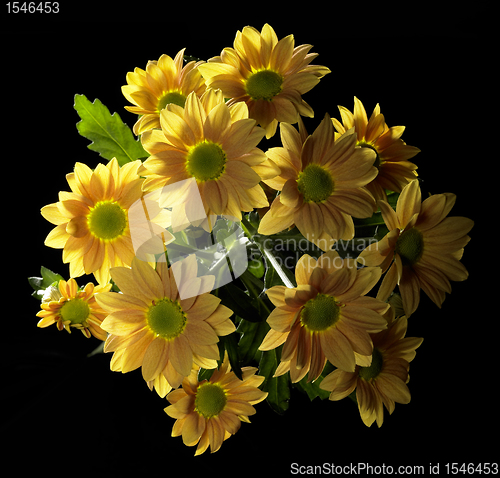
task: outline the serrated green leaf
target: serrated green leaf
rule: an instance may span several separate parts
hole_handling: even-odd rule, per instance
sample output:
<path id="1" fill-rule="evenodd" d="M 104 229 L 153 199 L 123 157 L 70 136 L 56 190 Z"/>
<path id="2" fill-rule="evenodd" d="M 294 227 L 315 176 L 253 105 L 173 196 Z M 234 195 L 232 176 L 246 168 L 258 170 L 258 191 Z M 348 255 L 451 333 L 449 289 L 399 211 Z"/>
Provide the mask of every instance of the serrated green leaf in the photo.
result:
<path id="1" fill-rule="evenodd" d="M 110 160 L 116 157 L 117 161 L 122 166 L 127 163 L 139 159 L 147 157 L 148 153 L 144 150 L 140 142 L 134 139 L 133 133 L 116 112 L 112 116 L 107 108 L 98 98 L 92 103 L 87 99 L 85 95 L 75 95 L 75 102 L 74 107 L 81 119 L 76 125 L 80 134 L 92 142 L 88 148 L 99 153 L 104 158 Z"/>

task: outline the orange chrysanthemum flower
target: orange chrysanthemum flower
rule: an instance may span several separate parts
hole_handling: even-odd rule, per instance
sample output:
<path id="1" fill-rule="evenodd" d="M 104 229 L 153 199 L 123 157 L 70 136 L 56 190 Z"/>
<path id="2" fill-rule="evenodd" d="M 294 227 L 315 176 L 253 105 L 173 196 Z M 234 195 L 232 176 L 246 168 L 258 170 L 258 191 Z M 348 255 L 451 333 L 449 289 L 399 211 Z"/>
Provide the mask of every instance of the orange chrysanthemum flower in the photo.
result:
<path id="1" fill-rule="evenodd" d="M 399 193 L 405 185 L 416 178 L 416 165 L 408 160 L 421 151 L 417 148 L 408 145 L 401 139 L 405 126 L 388 127 L 385 121 L 384 115 L 380 113 L 380 108 L 377 104 L 369 120 L 362 102 L 355 96 L 354 101 L 354 114 L 346 108 L 339 105 L 342 123 L 332 117 L 332 121 L 339 135 L 354 127 L 357 135 L 357 145 L 366 148 L 372 149 L 376 154 L 375 165 L 378 170 L 378 176 L 366 186 L 376 200 L 387 200 L 385 189 Z"/>
<path id="2" fill-rule="evenodd" d="M 385 406 L 391 415 L 395 408 L 395 402 L 405 404 L 410 402 L 410 394 L 407 384 L 409 380 L 409 364 L 416 355 L 415 350 L 422 344 L 423 338 L 405 338 L 407 327 L 407 320 L 404 316 L 389 323 L 388 329 L 376 334 L 371 335 L 373 342 L 373 351 L 371 365 L 367 366 L 357 366 L 353 373 L 337 369 L 325 377 L 320 384 L 320 388 L 331 392 L 330 400 L 336 401 L 346 397 L 355 390 L 359 410 L 363 423 L 367 426 L 371 426 L 375 420 L 379 428 L 383 423 L 383 406 Z"/>
<path id="3" fill-rule="evenodd" d="M 143 378 L 163 396 L 172 388 L 178 387 L 185 376 L 190 374 L 194 362 L 204 368 L 215 368 L 219 353 L 217 344 L 219 337 L 234 332 L 235 326 L 229 318 L 234 312 L 220 304 L 220 299 L 209 293 L 214 283 L 214 276 L 197 276 L 198 267 L 195 256 L 191 255 L 184 260 L 174 263 L 169 269 L 165 262 L 158 262 L 156 271 L 146 262 L 134 258 L 131 269 L 123 267 L 113 268 L 110 274 L 122 293 L 109 292 L 97 295 L 97 301 L 109 314 L 100 327 L 109 333 L 104 348 L 105 352 L 114 352 L 111 362 L 111 370 L 125 373 L 141 367 Z"/>
<path id="4" fill-rule="evenodd" d="M 183 107 L 188 96 L 192 91 L 199 96 L 205 91 L 205 83 L 197 67 L 204 62 L 191 61 L 184 65 L 183 61 L 185 48 L 177 53 L 174 59 L 167 55 L 162 55 L 158 61 L 149 61 L 145 71 L 136 67 L 133 72 L 128 72 L 126 77 L 127 85 L 122 86 L 122 92 L 126 99 L 136 106 L 124 106 L 128 111 L 141 115 L 133 128 L 134 134 L 139 135 L 148 130 L 160 127 L 160 112 L 169 104 L 175 104 Z"/>
<path id="5" fill-rule="evenodd" d="M 358 270 L 354 260 L 348 259 L 342 260 L 336 251 L 326 252 L 317 260 L 306 254 L 297 263 L 295 271 L 297 288 L 287 288 L 283 286 L 274 286 L 267 291 L 268 297 L 276 307 L 269 316 L 267 321 L 271 328 L 259 349 L 263 351 L 271 350 L 284 343 L 280 364 L 276 370 L 275 377 L 290 371 L 291 382 L 298 382 L 308 373 L 308 380 L 312 381 L 319 377 L 325 365 L 327 359 L 335 366 L 343 370 L 353 372 L 356 365 L 356 354 L 369 357 L 374 349 L 369 333 L 376 333 L 386 328 L 387 322 L 381 314 L 387 310 L 389 305 L 377 299 L 365 295 L 376 284 L 381 274 L 380 268 L 366 267 Z"/>
<path id="6" fill-rule="evenodd" d="M 279 169 L 261 150 L 256 147 L 264 135 L 264 129 L 255 126 L 255 120 L 248 118 L 248 109 L 244 102 L 228 106 L 225 102 L 221 92 L 209 89 L 200 99 L 193 93 L 188 96 L 184 109 L 172 104 L 162 111 L 160 116 L 161 130 L 154 130 L 144 133 L 141 139 L 144 147 L 151 155 L 144 163 L 140 174 L 146 177 L 144 189 L 150 191 L 192 178 L 196 180 L 205 211 L 205 215 L 227 215 L 241 220 L 241 211 L 251 211 L 257 207 L 263 207 L 269 204 L 265 194 L 258 182 L 274 177 L 279 173 Z M 185 188 L 180 187 L 178 192 L 169 194 L 169 206 L 176 206 L 175 213 L 190 218 L 190 198 L 185 196 Z M 200 213 L 196 210 L 195 215 Z"/>
<path id="7" fill-rule="evenodd" d="M 165 408 L 165 412 L 171 417 L 176 419 L 172 432 L 172 436 L 181 436 L 185 445 L 192 446 L 198 444 L 195 455 L 201 455 L 210 445 L 211 453 L 218 451 L 224 441 L 239 430 L 242 421 L 250 423 L 248 417 L 256 413 L 254 405 L 264 400 L 269 395 L 258 388 L 265 379 L 255 374 L 258 368 L 252 367 L 242 367 L 242 381 L 231 370 L 226 352 L 225 360 L 219 369 L 214 371 L 209 380 L 198 381 L 198 371 L 193 371 L 182 383 L 182 388 L 169 393 L 167 399 L 172 405 Z"/>
<path id="8" fill-rule="evenodd" d="M 275 189 L 281 191 L 260 223 L 259 233 L 268 235 L 277 233 L 295 224 L 304 237 L 325 251 L 329 250 L 338 239 L 351 240 L 354 236 L 354 224 L 351 216 L 362 218 L 373 216 L 373 196 L 363 187 L 376 177 L 378 170 L 374 167 L 375 153 L 371 149 L 356 147 L 356 134 L 352 129 L 335 141 L 333 125 L 327 114 L 314 133 L 306 138 L 305 132 L 298 132 L 292 125 L 281 123 L 281 137 L 284 147 L 272 148 L 267 151 L 267 155 L 281 170 L 280 175 L 273 179 L 264 179 L 265 183 Z"/>
<path id="9" fill-rule="evenodd" d="M 294 38 L 292 34 L 279 41 L 273 28 L 266 23 L 260 33 L 255 28 L 247 26 L 242 32 L 238 31 L 232 48 L 225 48 L 218 57 L 212 58 L 199 68 L 209 87 L 221 89 L 225 97 L 230 98 L 229 105 L 242 101 L 248 105 L 250 117 L 255 119 L 266 131 L 266 137 L 270 139 L 275 133 L 278 122 L 296 123 L 300 115 L 313 117 L 314 113 L 311 107 L 303 100 L 301 96 L 318 84 L 321 78 L 331 71 L 325 66 L 309 65 L 318 55 L 308 53 L 313 45 L 302 45 L 294 48 Z"/>
<path id="10" fill-rule="evenodd" d="M 380 266 L 383 272 L 387 271 L 376 297 L 386 301 L 398 283 L 406 316 L 410 316 L 417 308 L 420 300 L 420 289 L 424 291 L 439 308 L 443 304 L 446 292 L 451 293 L 450 280 L 463 282 L 468 276 L 468 272 L 460 261 L 465 245 L 471 240 L 467 234 L 474 225 L 473 221 L 464 217 L 446 217 L 454 205 L 456 198 L 455 194 L 447 193 L 434 195 L 421 202 L 421 193 L 418 179 L 406 185 L 398 199 L 395 212 L 386 201 L 379 201 L 383 219 L 390 232 L 382 240 L 367 247 L 360 255 L 358 260 L 369 266 Z"/>
<path id="11" fill-rule="evenodd" d="M 45 241 L 45 245 L 55 248 L 63 248 L 63 263 L 70 263 L 70 278 L 93 273 L 100 284 L 107 284 L 110 279 L 109 269 L 115 266 L 130 265 L 135 254 L 130 235 L 127 212 L 129 207 L 142 196 L 142 180 L 137 173 L 141 161 L 130 162 L 120 168 L 116 159 L 112 159 L 107 165 L 99 164 L 93 172 L 86 164 L 76 163 L 74 172 L 65 176 L 72 192 L 59 192 L 59 202 L 45 206 L 41 210 L 42 216 L 57 227 L 50 232 Z"/>
<path id="12" fill-rule="evenodd" d="M 91 283 L 88 283 L 83 290 L 79 290 L 76 282 L 73 278 L 68 281 L 60 280 L 57 288 L 53 286 L 49 287 L 45 292 L 41 305 L 42 310 L 35 315 L 42 318 L 36 326 L 44 328 L 56 323 L 58 330 L 65 330 L 71 334 L 71 328 L 79 329 L 88 339 L 92 335 L 100 340 L 105 340 L 107 335 L 101 328 L 101 323 L 108 314 L 97 304 L 95 294 L 110 291 L 111 284 L 95 286 Z"/>

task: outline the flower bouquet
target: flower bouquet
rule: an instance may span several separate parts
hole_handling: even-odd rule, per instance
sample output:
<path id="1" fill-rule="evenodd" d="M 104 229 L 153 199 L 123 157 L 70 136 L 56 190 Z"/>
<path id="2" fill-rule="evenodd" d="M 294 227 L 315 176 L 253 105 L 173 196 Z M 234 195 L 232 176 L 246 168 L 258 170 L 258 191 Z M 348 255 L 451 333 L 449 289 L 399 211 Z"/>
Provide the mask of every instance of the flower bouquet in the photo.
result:
<path id="1" fill-rule="evenodd" d="M 288 410 L 291 386 L 305 393 L 309 398 L 336 401 L 349 397 L 356 405 L 364 425 L 384 424 L 384 406 L 392 415 L 396 403 L 409 404 L 409 367 L 423 338 L 406 337 L 408 324 L 418 312 L 421 290 L 440 308 L 452 281 L 464 281 L 469 274 L 460 261 L 474 221 L 449 215 L 456 199 L 453 193 L 436 194 L 423 199 L 414 158 L 420 150 L 403 142 L 404 126 L 388 126 L 378 103 L 369 117 L 362 102 L 355 97 L 353 111 L 341 106 L 339 120 L 326 115 L 311 134 L 301 119 L 315 114 L 303 97 L 331 72 L 326 66 L 313 65 L 312 45 L 295 46 L 293 34 L 280 39 L 267 23 L 260 32 L 251 26 L 237 32 L 233 45 L 207 61 L 187 56 L 182 49 L 173 58 L 166 54 L 127 74 L 122 90 L 129 112 L 139 116 L 132 130 L 98 100 L 91 102 L 83 95 L 74 96 L 80 134 L 92 142 L 88 146 L 107 160 L 93 169 L 78 161 L 66 176 L 70 191 L 60 191 L 58 201 L 41 208 L 41 215 L 55 226 L 44 241 L 48 247 L 62 249 L 62 261 L 69 264 L 69 278 L 42 267 L 41 276 L 28 279 L 40 304 L 38 327 L 80 332 L 103 341 L 99 351 L 111 354 L 110 370 L 125 373 L 139 369 L 146 386 L 166 400 L 165 413 L 172 418 L 172 433 L 201 454 L 209 448 L 215 453 L 265 401 L 279 414 Z M 280 136 L 281 146 L 262 149 L 262 140 Z M 93 281 L 79 279 L 93 274 Z"/>

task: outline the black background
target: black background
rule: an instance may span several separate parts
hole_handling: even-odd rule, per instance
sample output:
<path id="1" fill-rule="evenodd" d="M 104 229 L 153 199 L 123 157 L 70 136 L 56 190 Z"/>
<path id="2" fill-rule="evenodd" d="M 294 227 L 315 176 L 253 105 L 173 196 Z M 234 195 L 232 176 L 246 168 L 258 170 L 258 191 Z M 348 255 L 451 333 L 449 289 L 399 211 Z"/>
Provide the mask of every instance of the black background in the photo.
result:
<path id="1" fill-rule="evenodd" d="M 493 436 L 498 428 L 497 396 L 497 318 L 495 296 L 488 292 L 486 282 L 495 280 L 494 244 L 486 242 L 486 216 L 495 209 L 484 191 L 496 187 L 497 176 L 491 165 L 497 161 L 497 147 L 485 153 L 483 148 L 497 136 L 495 126 L 481 109 L 488 105 L 488 40 L 477 36 L 468 15 L 415 18 L 413 11 L 339 10 L 310 11 L 308 6 L 280 11 L 278 15 L 231 15 L 213 5 L 200 8 L 177 4 L 183 15 L 167 4 L 143 12 L 139 4 L 123 15 L 126 22 L 109 15 L 105 22 L 95 11 L 64 10 L 55 21 L 44 16 L 4 16 L 3 43 L 2 145 L 4 205 L 1 351 L 2 381 L 1 427 L 4 459 L 21 467 L 36 464 L 39 470 L 70 473 L 90 469 L 94 475 L 119 476 L 121 471 L 150 473 L 214 469 L 215 473 L 289 474 L 291 463 L 310 465 L 359 463 L 398 465 L 441 463 L 441 472 L 447 462 L 493 462 L 498 456 Z M 339 118 L 337 104 L 352 109 L 354 94 L 363 101 L 369 115 L 378 101 L 389 126 L 406 125 L 403 140 L 423 151 L 413 159 L 418 164 L 424 193 L 454 192 L 459 197 L 451 214 L 471 217 L 476 223 L 462 261 L 470 272 L 469 280 L 454 285 L 441 311 L 423 295 L 419 309 L 409 321 L 408 335 L 425 337 L 410 370 L 411 404 L 397 405 L 393 416 L 386 414 L 382 429 L 365 427 L 354 404 L 347 399 L 340 402 L 313 401 L 294 389 L 288 412 L 278 417 L 265 402 L 257 406 L 257 414 L 223 445 L 219 453 L 193 458 L 195 448 L 184 447 L 181 438 L 170 438 L 173 420 L 162 411 L 169 403 L 148 390 L 138 370 L 125 375 L 109 371 L 110 354 L 85 358 L 100 342 L 79 333 L 58 332 L 56 327 L 37 329 L 39 302 L 32 298 L 27 276 L 38 276 L 41 264 L 68 277 L 68 265 L 61 262 L 61 250 L 46 248 L 42 242 L 53 226 L 40 216 L 40 207 L 56 201 L 59 190 L 69 190 L 65 176 L 79 160 L 93 168 L 104 159 L 87 149 L 88 141 L 77 133 L 73 98 L 76 93 L 99 99 L 132 127 L 136 117 L 123 109 L 127 102 L 120 92 L 127 73 L 166 53 L 173 57 L 184 46 L 187 53 L 207 60 L 232 44 L 236 31 L 249 24 L 259 29 L 268 21 L 281 38 L 293 32 L 297 45 L 310 42 L 319 56 L 315 63 L 328 66 L 333 71 L 303 98 L 314 108 L 316 118 L 306 121 L 310 134 L 326 113 Z M 77 279 L 82 286 L 88 277 Z"/>

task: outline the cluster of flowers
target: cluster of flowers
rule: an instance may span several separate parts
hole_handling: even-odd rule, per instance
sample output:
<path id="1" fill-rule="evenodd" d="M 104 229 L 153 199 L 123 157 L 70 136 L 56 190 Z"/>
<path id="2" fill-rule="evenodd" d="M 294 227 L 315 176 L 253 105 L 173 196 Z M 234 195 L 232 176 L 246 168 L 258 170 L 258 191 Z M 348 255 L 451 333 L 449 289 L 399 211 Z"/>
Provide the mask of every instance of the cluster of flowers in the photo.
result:
<path id="1" fill-rule="evenodd" d="M 341 122 L 326 115 L 312 135 L 307 134 L 300 115 L 313 117 L 313 109 L 301 98 L 331 70 L 310 63 L 318 54 L 310 53 L 311 45 L 294 46 L 293 34 L 279 40 L 267 23 L 260 32 L 250 26 L 237 33 L 232 47 L 206 62 L 184 61 L 184 49 L 173 58 L 167 55 L 129 73 L 122 93 L 133 105 L 125 108 L 140 116 L 133 129 L 150 157 L 121 165 L 114 159 L 93 169 L 79 162 L 66 177 L 72 192 L 59 192 L 59 201 L 40 210 L 44 218 L 56 226 L 44 241 L 48 247 L 63 249 L 63 263 L 69 263 L 70 278 L 46 289 L 41 306 L 39 328 L 56 323 L 59 330 L 77 328 L 104 341 L 104 352 L 113 352 L 110 369 L 124 373 L 141 368 L 144 380 L 171 404 L 164 411 L 175 420 L 172 433 L 201 454 L 210 446 L 213 453 L 255 412 L 254 405 L 266 399 L 256 367 L 243 367 L 240 379 L 230 367 L 227 354 L 222 362 L 218 339 L 236 331 L 234 314 L 212 291 L 214 276 L 198 276 L 198 263 L 193 255 L 180 262 L 151 264 L 136 257 L 129 230 L 128 209 L 146 194 L 186 179 L 195 178 L 207 215 L 226 215 L 245 221 L 244 213 L 260 210 L 258 234 L 272 235 L 294 227 L 325 253 L 316 258 L 304 253 L 295 267 L 296 286 L 275 285 L 264 292 L 275 307 L 267 317 L 268 331 L 258 349 L 264 352 L 281 347 L 281 360 L 273 376 L 288 374 L 292 382 L 318 380 L 328 363 L 333 371 L 321 379 L 320 388 L 330 392 L 330 400 L 339 400 L 355 392 L 360 414 L 366 426 L 383 423 L 383 405 L 392 414 L 396 403 L 408 403 L 411 397 L 407 386 L 409 365 L 423 339 L 405 338 L 408 317 L 418 308 L 421 289 L 440 307 L 451 288 L 449 282 L 466 280 L 468 273 L 460 261 L 473 221 L 462 217 L 447 217 L 456 199 L 452 193 L 436 194 L 422 201 L 415 163 L 408 161 L 420 151 L 401 140 L 404 126 L 388 127 L 377 104 L 369 120 L 362 102 L 355 97 L 354 112 L 340 106 Z M 367 218 L 380 211 L 388 231 L 384 238 L 363 250 L 358 259 L 343 258 L 331 247 L 339 240 L 352 240 L 356 234 L 353 218 Z M 282 146 L 263 151 L 257 147 L 263 138 L 275 135 L 279 122 Z M 73 278 L 92 273 L 99 285 L 88 284 L 80 290 Z M 400 193 L 395 209 L 388 203 L 387 191 Z M 376 297 L 366 295 L 381 281 Z M 396 285 L 400 295 L 399 307 L 394 306 Z M 214 370 L 212 375 L 200 374 L 200 370 Z"/>

